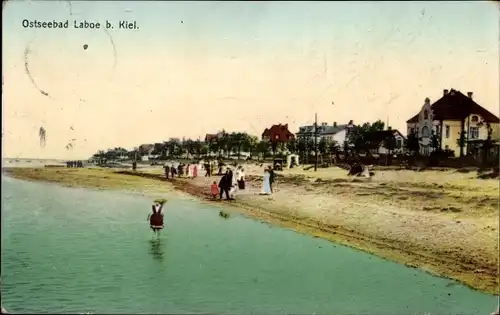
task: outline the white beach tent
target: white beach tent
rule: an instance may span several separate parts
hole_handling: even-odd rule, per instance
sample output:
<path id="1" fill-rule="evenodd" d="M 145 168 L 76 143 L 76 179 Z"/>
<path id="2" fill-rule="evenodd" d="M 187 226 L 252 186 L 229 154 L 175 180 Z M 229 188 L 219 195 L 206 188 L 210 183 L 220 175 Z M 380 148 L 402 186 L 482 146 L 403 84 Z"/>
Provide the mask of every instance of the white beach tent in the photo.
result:
<path id="1" fill-rule="evenodd" d="M 296 167 L 300 165 L 299 160 L 299 155 L 295 154 L 288 154 L 286 158 L 286 168 L 290 168 L 290 167 L 292 163 L 292 159 L 295 160 Z"/>

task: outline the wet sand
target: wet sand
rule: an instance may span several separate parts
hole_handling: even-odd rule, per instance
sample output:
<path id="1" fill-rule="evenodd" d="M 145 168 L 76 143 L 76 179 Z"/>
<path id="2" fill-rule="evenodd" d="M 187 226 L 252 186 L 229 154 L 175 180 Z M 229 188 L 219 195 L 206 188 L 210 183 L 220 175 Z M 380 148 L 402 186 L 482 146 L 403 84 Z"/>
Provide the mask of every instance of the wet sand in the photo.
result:
<path id="1" fill-rule="evenodd" d="M 161 167 L 153 167 L 136 172 L 110 169 L 3 169 L 15 178 L 56 182 L 68 186 L 91 187 L 101 189 L 123 189 L 141 193 L 171 193 L 175 190 L 197 197 L 206 202 L 214 202 L 218 205 L 240 211 L 249 216 L 347 245 L 414 267 L 418 267 L 440 275 L 455 279 L 474 288 L 494 294 L 498 292 L 498 232 L 499 226 L 498 203 L 498 180 L 480 180 L 475 172 L 461 173 L 454 171 L 432 171 L 418 172 L 402 170 L 377 171 L 372 180 L 346 177 L 346 171 L 338 168 L 320 169 L 316 172 L 296 168 L 278 173 L 275 193 L 270 196 L 260 195 L 263 167 L 249 163 L 246 168 L 247 190 L 238 192 L 234 201 L 211 201 L 210 185 L 214 180 L 218 182 L 219 177 L 203 177 L 204 170 L 197 179 L 176 179 L 166 182 Z"/>

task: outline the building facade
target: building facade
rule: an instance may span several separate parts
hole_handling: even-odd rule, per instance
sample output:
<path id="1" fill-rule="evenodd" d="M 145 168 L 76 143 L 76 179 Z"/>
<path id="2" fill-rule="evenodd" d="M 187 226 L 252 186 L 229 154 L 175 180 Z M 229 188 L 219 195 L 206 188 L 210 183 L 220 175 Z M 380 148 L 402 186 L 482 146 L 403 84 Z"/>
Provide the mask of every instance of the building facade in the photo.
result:
<path id="1" fill-rule="evenodd" d="M 455 156 L 460 155 L 461 148 L 459 140 L 463 132 L 466 142 L 470 142 L 480 140 L 485 140 L 488 136 L 488 132 L 487 123 L 492 127 L 492 139 L 499 139 L 499 127 L 500 119 L 474 101 L 472 92 L 468 92 L 467 96 L 456 90 L 452 89 L 450 90 L 443 90 L 443 96 L 438 100 L 431 104 L 430 98 L 426 98 L 423 105 L 418 113 L 407 121 L 407 131 L 408 135 L 413 134 L 418 137 L 420 145 L 420 153 L 424 155 L 429 155 L 433 151 L 432 142 L 433 134 L 437 137 L 438 145 L 442 150 L 446 149 L 454 151 Z M 467 144 L 462 150 L 467 151 Z"/>
<path id="2" fill-rule="evenodd" d="M 295 137 L 294 134 L 290 132 L 288 128 L 288 124 L 276 124 L 264 130 L 261 136 L 261 140 L 263 141 L 276 142 L 287 142 L 292 140 L 296 138 Z"/>
<path id="3" fill-rule="evenodd" d="M 372 154 L 401 154 L 405 152 L 405 143 L 406 139 L 402 133 L 397 130 L 393 129 L 389 128 L 390 129 L 377 132 L 372 135 L 373 139 L 369 140 L 378 143 L 377 149 L 370 150 Z M 394 146 L 390 151 L 386 146 L 386 141 L 390 139 L 390 140 L 394 141 Z"/>
<path id="4" fill-rule="evenodd" d="M 335 121 L 331 126 L 324 122 L 318 125 L 317 136 L 317 142 L 321 141 L 322 138 L 331 141 L 336 141 L 341 147 L 347 139 L 349 132 L 355 127 L 352 120 L 345 124 L 338 124 Z M 299 131 L 296 135 L 297 139 L 314 139 L 315 132 L 314 124 L 299 127 Z"/>

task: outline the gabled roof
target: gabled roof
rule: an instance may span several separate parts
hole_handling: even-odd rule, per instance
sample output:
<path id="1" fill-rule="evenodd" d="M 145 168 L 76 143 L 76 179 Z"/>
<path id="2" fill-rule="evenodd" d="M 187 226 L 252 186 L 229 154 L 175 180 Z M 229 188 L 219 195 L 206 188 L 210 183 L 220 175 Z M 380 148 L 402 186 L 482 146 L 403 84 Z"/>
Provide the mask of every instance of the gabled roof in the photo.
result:
<path id="1" fill-rule="evenodd" d="M 481 116 L 485 122 L 495 123 L 499 123 L 500 119 L 496 116 L 478 104 L 471 98 L 463 94 L 459 91 L 451 89 L 449 92 L 431 105 L 434 115 L 434 120 L 461 120 L 465 118 L 470 114 L 476 114 Z M 419 113 L 408 120 L 407 123 L 413 123 L 418 122 L 419 117 Z"/>
<path id="2" fill-rule="evenodd" d="M 141 144 L 138 149 L 143 152 L 148 152 L 154 150 L 154 144 Z"/>
<path id="3" fill-rule="evenodd" d="M 216 140 L 218 136 L 217 134 L 206 134 L 205 139 L 206 142 L 209 142 L 213 140 Z"/>
<path id="4" fill-rule="evenodd" d="M 262 136 L 266 136 L 270 134 L 271 133 L 282 133 L 294 135 L 288 130 L 288 124 L 283 124 L 285 125 L 279 124 L 274 124 L 270 129 L 266 128 L 262 134 Z"/>
<path id="5" fill-rule="evenodd" d="M 347 129 L 348 125 L 346 124 L 340 124 L 342 125 L 330 126 L 326 126 L 325 130 L 319 133 L 321 134 L 324 135 L 333 135 L 343 130 Z"/>

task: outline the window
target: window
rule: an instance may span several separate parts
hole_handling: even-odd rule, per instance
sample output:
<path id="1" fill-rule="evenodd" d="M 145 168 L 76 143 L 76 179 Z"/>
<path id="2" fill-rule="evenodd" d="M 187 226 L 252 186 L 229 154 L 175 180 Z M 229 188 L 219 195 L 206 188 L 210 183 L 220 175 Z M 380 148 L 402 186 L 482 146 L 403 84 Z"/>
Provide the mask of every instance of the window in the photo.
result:
<path id="1" fill-rule="evenodd" d="M 430 131 L 428 127 L 426 126 L 425 125 L 422 129 L 422 137 L 429 137 L 430 135 Z"/>
<path id="2" fill-rule="evenodd" d="M 410 128 L 410 130 L 409 134 L 414 134 L 415 131 L 414 128 Z"/>
<path id="3" fill-rule="evenodd" d="M 275 135 L 275 139 L 279 139 L 279 135 Z"/>
<path id="4" fill-rule="evenodd" d="M 449 125 L 445 125 L 445 138 L 449 138 L 450 136 L 450 127 Z"/>
<path id="5" fill-rule="evenodd" d="M 471 122 L 478 122 L 478 116 L 475 115 L 471 117 Z"/>
<path id="6" fill-rule="evenodd" d="M 477 127 L 470 127 L 469 134 L 470 132 L 469 137 L 471 140 L 478 139 L 479 137 L 479 128 Z"/>
<path id="7" fill-rule="evenodd" d="M 402 146 L 402 139 L 397 139 L 396 142 L 396 148 L 401 148 Z"/>
<path id="8" fill-rule="evenodd" d="M 429 115 L 428 116 L 428 111 L 426 110 L 424 110 L 424 119 L 427 120 Z"/>

